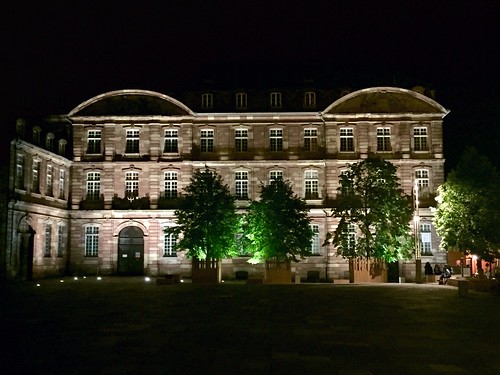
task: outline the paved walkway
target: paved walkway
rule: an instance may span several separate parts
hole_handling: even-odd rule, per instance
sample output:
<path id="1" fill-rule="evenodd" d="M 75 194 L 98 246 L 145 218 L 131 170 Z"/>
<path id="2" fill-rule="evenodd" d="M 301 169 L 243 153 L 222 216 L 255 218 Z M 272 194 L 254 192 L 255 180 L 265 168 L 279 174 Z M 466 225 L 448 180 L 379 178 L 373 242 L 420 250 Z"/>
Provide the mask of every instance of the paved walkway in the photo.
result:
<path id="1" fill-rule="evenodd" d="M 2 335 L 3 348 L 0 352 L 0 373 L 11 374 L 238 374 L 424 375 L 500 374 L 500 298 L 486 293 L 470 292 L 467 297 L 459 297 L 456 288 L 448 286 L 404 284 L 362 285 L 309 284 L 291 285 L 251 285 L 226 283 L 218 286 L 200 286 L 189 284 L 158 286 L 141 278 L 89 278 L 83 279 L 48 280 L 37 283 L 0 283 Z"/>

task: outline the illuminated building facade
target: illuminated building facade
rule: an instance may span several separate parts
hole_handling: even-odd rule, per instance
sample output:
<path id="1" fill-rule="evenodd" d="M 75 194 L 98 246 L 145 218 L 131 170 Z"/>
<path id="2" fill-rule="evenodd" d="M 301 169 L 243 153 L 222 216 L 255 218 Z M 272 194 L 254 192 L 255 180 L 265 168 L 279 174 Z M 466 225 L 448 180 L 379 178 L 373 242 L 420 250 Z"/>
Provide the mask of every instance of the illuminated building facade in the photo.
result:
<path id="1" fill-rule="evenodd" d="M 184 103 L 163 94 L 141 90 L 123 90 L 105 93 L 85 101 L 66 115 L 53 117 L 37 123 L 21 120 L 16 123 L 18 136 L 11 144 L 6 249 L 4 254 L 6 274 L 11 277 L 36 277 L 67 273 L 74 274 L 173 275 L 190 276 L 191 264 L 183 252 L 176 252 L 174 238 L 164 233 L 164 228 L 175 225 L 174 211 L 178 196 L 189 183 L 194 170 L 207 166 L 221 175 L 236 197 L 239 209 L 243 212 L 251 200 L 259 198 L 259 185 L 279 176 L 291 182 L 297 194 L 307 200 L 313 230 L 317 233 L 311 244 L 312 255 L 294 265 L 294 271 L 304 279 L 311 275 L 319 275 L 320 279 L 344 279 L 348 270 L 348 262 L 336 256 L 332 246 L 322 246 L 327 232 L 335 230 L 336 222 L 330 212 L 335 203 L 340 174 L 352 164 L 375 154 L 397 165 L 402 188 L 409 194 L 413 194 L 415 183 L 419 186 L 419 235 L 421 239 L 422 262 L 445 263 L 446 255 L 438 250 L 439 243 L 432 224 L 434 197 L 437 187 L 444 181 L 444 168 L 442 123 L 447 111 L 434 100 L 416 91 L 390 87 L 375 87 L 348 93 L 266 91 L 259 96 L 259 106 L 254 105 L 256 93 L 226 92 L 223 97 L 211 91 L 185 95 Z M 236 271 L 247 271 L 252 277 L 262 274 L 262 266 L 247 263 L 248 258 L 243 255 L 236 258 L 223 260 L 222 277 L 233 278 Z M 401 262 L 395 265 L 397 275 L 411 280 L 415 273 L 415 261 Z M 234 107 L 233 111 L 217 111 L 217 103 L 223 98 Z M 295 101 L 295 109 L 290 109 L 291 95 Z"/>

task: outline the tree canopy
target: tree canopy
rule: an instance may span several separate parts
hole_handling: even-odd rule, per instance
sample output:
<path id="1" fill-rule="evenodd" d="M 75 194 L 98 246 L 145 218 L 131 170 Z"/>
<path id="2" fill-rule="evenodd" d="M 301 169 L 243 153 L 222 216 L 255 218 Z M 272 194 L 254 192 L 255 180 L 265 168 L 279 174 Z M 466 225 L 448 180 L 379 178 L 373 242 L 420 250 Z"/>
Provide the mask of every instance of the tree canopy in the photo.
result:
<path id="1" fill-rule="evenodd" d="M 296 261 L 310 254 L 312 238 L 314 234 L 310 226 L 310 221 L 305 201 L 294 194 L 290 183 L 281 179 L 275 179 L 268 186 L 261 184 L 260 200 L 251 202 L 246 219 L 246 237 L 248 241 L 249 253 L 253 255 L 251 261 L 260 262 L 268 260 L 285 261 Z"/>
<path id="2" fill-rule="evenodd" d="M 440 246 L 442 250 L 456 249 L 464 253 L 473 253 L 489 261 L 500 257 L 500 179 L 496 169 L 487 158 L 483 156 L 474 148 L 467 148 L 464 152 L 455 169 L 448 174 L 446 182 L 438 188 L 439 193 L 438 198 L 439 203 L 434 221 L 437 232 L 441 238 Z"/>
<path id="3" fill-rule="evenodd" d="M 230 194 L 229 187 L 223 183 L 221 176 L 206 168 L 196 171 L 191 178 L 190 184 L 185 189 L 185 193 L 180 196 L 180 208 L 175 211 L 177 226 L 167 230 L 181 236 L 177 245 L 179 249 L 187 250 L 187 256 L 191 258 L 204 259 L 220 259 L 230 257 L 237 253 L 237 247 L 235 241 L 235 235 L 238 231 L 240 219 L 236 211 L 235 198 Z"/>
<path id="4" fill-rule="evenodd" d="M 411 198 L 401 190 L 396 173 L 396 167 L 388 161 L 377 158 L 369 158 L 358 163 L 351 165 L 350 169 L 340 175 L 339 197 L 336 206 L 333 210 L 334 217 L 340 218 L 338 226 L 333 234 L 328 233 L 326 241 L 332 239 L 337 250 L 337 254 L 345 258 L 363 257 L 368 258 L 379 258 L 390 262 L 399 259 L 409 259 L 412 255 L 415 243 L 410 228 L 410 223 L 413 217 L 413 208 Z"/>

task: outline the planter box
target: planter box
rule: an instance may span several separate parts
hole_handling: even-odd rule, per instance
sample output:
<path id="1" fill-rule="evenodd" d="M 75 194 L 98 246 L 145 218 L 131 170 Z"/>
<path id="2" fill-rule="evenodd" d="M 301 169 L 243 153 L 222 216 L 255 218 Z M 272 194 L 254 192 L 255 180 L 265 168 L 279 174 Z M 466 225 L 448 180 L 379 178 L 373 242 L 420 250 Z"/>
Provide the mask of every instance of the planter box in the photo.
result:
<path id="1" fill-rule="evenodd" d="M 350 283 L 387 283 L 387 267 L 385 262 L 379 259 L 358 259 L 352 259 L 349 261 L 350 273 Z"/>
<path id="2" fill-rule="evenodd" d="M 221 261 L 213 259 L 207 260 L 203 260 L 193 259 L 192 264 L 192 283 L 205 284 L 217 284 L 221 283 L 222 278 L 221 271 Z"/>
<path id="3" fill-rule="evenodd" d="M 264 278 L 263 282 L 266 284 L 292 284 L 292 277 L 291 266 L 290 262 L 266 261 L 265 268 Z"/>

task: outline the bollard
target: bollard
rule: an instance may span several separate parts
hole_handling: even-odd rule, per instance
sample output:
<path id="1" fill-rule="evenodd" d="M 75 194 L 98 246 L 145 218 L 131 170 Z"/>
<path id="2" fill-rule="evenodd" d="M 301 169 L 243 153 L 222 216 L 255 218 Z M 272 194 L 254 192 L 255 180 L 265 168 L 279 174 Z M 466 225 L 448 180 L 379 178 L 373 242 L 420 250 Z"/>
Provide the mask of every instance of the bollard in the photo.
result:
<path id="1" fill-rule="evenodd" d="M 468 281 L 466 280 L 458 280 L 458 293 L 460 297 L 464 297 L 468 295 Z"/>

